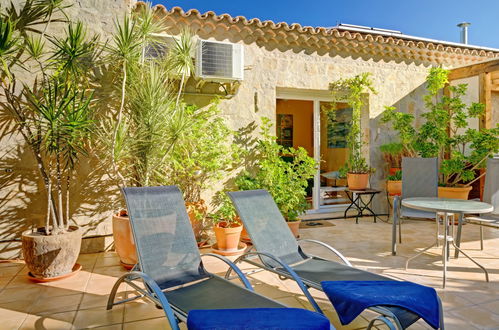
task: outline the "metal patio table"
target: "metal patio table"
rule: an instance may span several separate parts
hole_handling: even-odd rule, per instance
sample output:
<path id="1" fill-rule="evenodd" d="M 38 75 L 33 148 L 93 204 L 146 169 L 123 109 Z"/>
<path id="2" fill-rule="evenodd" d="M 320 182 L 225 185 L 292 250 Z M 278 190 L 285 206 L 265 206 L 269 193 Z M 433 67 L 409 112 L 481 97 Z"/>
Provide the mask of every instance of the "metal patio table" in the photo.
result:
<path id="1" fill-rule="evenodd" d="M 431 197 L 418 197 L 403 199 L 401 203 L 405 207 L 424 211 L 437 212 L 436 223 L 436 240 L 431 246 L 427 247 L 406 261 L 406 270 L 410 261 L 419 256 L 431 248 L 438 245 L 439 239 L 444 241 L 442 249 L 443 271 L 443 286 L 445 289 L 447 264 L 449 257 L 449 247 L 452 246 L 484 271 L 487 283 L 489 279 L 487 270 L 475 260 L 456 245 L 453 235 L 454 233 L 454 215 L 458 214 L 461 220 L 464 213 L 488 213 L 493 211 L 494 207 L 487 203 L 469 200 L 450 199 Z M 440 222 L 442 223 L 443 233 L 440 235 Z"/>
<path id="2" fill-rule="evenodd" d="M 375 224 L 376 223 L 376 219 L 379 215 L 374 212 L 371 208 L 372 201 L 375 195 L 381 193 L 381 190 L 372 189 L 368 189 L 362 190 L 356 190 L 348 189 L 344 190 L 347 196 L 351 203 L 344 212 L 344 218 L 356 217 L 356 224 L 358 224 L 359 217 L 368 216 L 373 216 Z M 353 208 L 357 211 L 356 215 L 347 217 L 347 212 Z M 367 196 L 367 202 L 362 199 L 363 196 Z M 364 213 L 366 211 L 369 213 Z"/>

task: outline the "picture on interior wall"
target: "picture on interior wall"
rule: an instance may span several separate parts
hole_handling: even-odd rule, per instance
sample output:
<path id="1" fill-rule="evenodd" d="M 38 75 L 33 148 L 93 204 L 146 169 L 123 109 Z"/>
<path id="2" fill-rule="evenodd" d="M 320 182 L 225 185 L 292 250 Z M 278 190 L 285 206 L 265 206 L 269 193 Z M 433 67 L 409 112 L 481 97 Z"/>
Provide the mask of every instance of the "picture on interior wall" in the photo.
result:
<path id="1" fill-rule="evenodd" d="M 338 148 L 347 148 L 347 143 L 346 138 L 349 132 L 351 120 L 352 120 L 352 108 L 341 109 L 335 110 L 335 114 L 334 119 L 328 121 L 327 132 L 327 144 L 329 149 Z"/>
<path id="2" fill-rule="evenodd" d="M 289 114 L 277 114 L 277 142 L 281 145 L 285 147 L 293 147 L 293 115 Z"/>

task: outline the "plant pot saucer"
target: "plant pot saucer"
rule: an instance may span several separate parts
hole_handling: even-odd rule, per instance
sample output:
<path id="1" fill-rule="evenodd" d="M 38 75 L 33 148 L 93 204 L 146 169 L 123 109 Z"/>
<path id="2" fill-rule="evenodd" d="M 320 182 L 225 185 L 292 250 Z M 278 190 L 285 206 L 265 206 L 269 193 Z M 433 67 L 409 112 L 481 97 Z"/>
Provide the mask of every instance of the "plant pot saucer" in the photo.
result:
<path id="1" fill-rule="evenodd" d="M 247 246 L 245 243 L 241 242 L 239 242 L 237 249 L 228 251 L 229 250 L 224 250 L 218 249 L 218 247 L 217 243 L 213 244 L 211 247 L 213 251 L 214 252 L 221 255 L 226 256 L 231 256 L 238 255 L 244 253 L 244 252 L 247 247 Z"/>
<path id="2" fill-rule="evenodd" d="M 27 277 L 32 281 L 36 283 L 44 283 L 56 281 L 64 279 L 73 276 L 77 273 L 83 268 L 80 264 L 76 263 L 73 267 L 71 272 L 66 274 L 54 277 L 46 278 L 41 278 L 35 277 L 30 273 L 32 272 L 28 272 Z"/>

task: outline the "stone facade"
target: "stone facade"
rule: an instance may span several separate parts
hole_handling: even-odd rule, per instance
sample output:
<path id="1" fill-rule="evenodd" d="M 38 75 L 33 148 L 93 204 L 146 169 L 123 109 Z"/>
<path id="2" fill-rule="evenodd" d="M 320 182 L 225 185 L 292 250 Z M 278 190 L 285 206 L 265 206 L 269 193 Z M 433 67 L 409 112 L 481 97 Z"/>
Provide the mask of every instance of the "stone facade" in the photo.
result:
<path id="1" fill-rule="evenodd" d="M 378 118 L 385 106 L 394 106 L 417 115 L 424 109 L 422 100 L 425 78 L 430 67 L 436 65 L 451 67 L 464 63 L 470 63 L 498 55 L 484 52 L 447 50 L 437 45 L 433 50 L 424 45 L 407 43 L 402 53 L 396 50 L 403 47 L 387 38 L 386 50 L 377 38 L 365 37 L 362 42 L 368 49 L 371 44 L 374 51 L 360 49 L 360 39 L 354 35 L 341 37 L 333 32 L 327 39 L 322 31 L 321 39 L 313 43 L 309 41 L 319 38 L 308 28 L 279 26 L 273 30 L 261 32 L 271 23 L 222 16 L 218 17 L 213 14 L 199 15 L 186 15 L 178 10 L 167 12 L 160 7 L 157 14 L 166 16 L 167 33 L 177 34 L 183 26 L 189 27 L 199 38 L 244 44 L 245 76 L 233 97 L 222 99 L 220 106 L 231 128 L 237 130 L 259 123 L 262 116 L 275 120 L 277 93 L 281 90 L 293 90 L 305 95 L 319 92 L 327 96 L 330 82 L 365 72 L 371 73 L 378 95 L 369 95 L 363 119 L 364 132 L 367 144 L 366 154 L 372 167 L 377 169 L 371 180 L 371 186 L 383 189 L 385 172 L 378 146 L 392 139 L 393 135 L 379 125 Z M 2 174 L 0 239 L 15 239 L 30 220 L 43 217 L 43 207 L 45 198 L 38 193 L 43 189 L 28 151 L 22 148 L 20 141 L 1 139 L 1 151 L 9 154 L 8 161 L 3 157 Z M 83 165 L 74 191 L 75 221 L 84 228 L 85 237 L 96 236 L 92 239 L 84 240 L 82 248 L 85 252 L 105 249 L 112 243 L 110 215 L 119 196 L 117 188 L 109 184 L 104 171 L 96 171 L 98 160 L 92 159 Z M 70 15 L 87 23 L 91 31 L 100 33 L 104 39 L 113 31 L 114 18 L 128 12 L 131 0 L 73 0 L 75 4 L 69 11 Z M 208 84 L 200 90 L 194 87 L 198 81 L 192 77 L 188 84 L 186 100 L 201 105 L 208 104 L 211 98 L 219 92 L 214 84 Z M 0 243 L 0 258 L 15 257 L 18 253 L 18 242 Z M 376 209 L 381 210 L 386 208 L 385 198 L 376 200 Z M 295 42 L 282 41 L 298 30 Z M 264 39 L 271 31 L 277 36 L 271 39 Z M 221 189 L 222 183 L 212 189 Z"/>

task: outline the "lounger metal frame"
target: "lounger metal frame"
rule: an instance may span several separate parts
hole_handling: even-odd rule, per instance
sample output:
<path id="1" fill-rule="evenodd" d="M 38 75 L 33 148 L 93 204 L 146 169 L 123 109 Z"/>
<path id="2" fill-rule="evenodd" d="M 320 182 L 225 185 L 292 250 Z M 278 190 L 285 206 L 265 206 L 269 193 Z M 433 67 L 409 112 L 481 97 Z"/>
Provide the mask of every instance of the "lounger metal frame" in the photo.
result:
<path id="1" fill-rule="evenodd" d="M 136 243 L 137 252 L 139 259 L 138 263 L 130 272 L 123 275 L 117 280 L 112 289 L 108 299 L 107 310 L 111 310 L 114 306 L 141 298 L 146 298 L 155 303 L 157 307 L 162 309 L 172 329 L 179 329 L 178 322 L 186 322 L 188 312 L 169 302 L 165 293 L 171 293 L 189 286 L 216 278 L 226 282 L 228 286 L 240 286 L 206 270 L 201 260 L 204 257 L 214 257 L 226 263 L 231 271 L 236 273 L 243 285 L 240 290 L 249 290 L 252 295 L 258 296 L 278 306 L 288 307 L 280 303 L 255 292 L 245 275 L 232 261 L 225 257 L 210 253 L 200 255 L 196 245 L 194 236 L 190 229 L 190 225 L 180 190 L 173 186 L 158 187 L 126 188 L 122 189 L 128 205 L 133 237 Z M 139 194 L 139 198 L 144 198 L 153 205 L 154 200 L 147 200 L 148 191 L 155 199 L 156 204 L 161 203 L 164 193 L 166 205 L 175 205 L 178 213 L 173 213 L 177 222 L 176 228 L 186 235 L 186 243 L 192 251 L 199 256 L 199 263 L 198 268 L 204 275 L 184 282 L 180 281 L 178 285 L 163 286 L 164 290 L 144 269 L 144 264 L 153 272 L 155 265 L 151 267 L 150 260 L 144 263 L 140 243 L 136 231 L 139 222 L 147 222 L 148 216 L 156 219 L 163 216 L 152 213 L 153 215 L 144 215 L 142 220 L 135 223 L 133 215 L 136 210 L 129 201 L 137 202 L 130 195 Z M 135 296 L 118 301 L 114 301 L 121 283 L 126 283 L 139 292 Z M 145 211 L 150 211 L 147 205 Z M 140 281 L 144 286 L 139 286 Z M 181 202 L 182 207 L 178 206 Z"/>
<path id="2" fill-rule="evenodd" d="M 143 272 L 137 270 L 133 270 L 121 276 L 114 285 L 109 296 L 106 309 L 110 311 L 114 306 L 142 298 L 146 298 L 154 303 L 164 311 L 169 323 L 173 330 L 179 329 L 178 324 L 180 322 L 186 322 L 187 318 L 187 313 L 184 311 L 169 303 L 167 297 L 162 293 L 167 290 L 161 290 L 157 283 L 153 279 Z M 231 272 L 234 271 L 243 284 L 245 288 L 253 292 L 258 295 L 242 271 L 232 262 L 228 259 L 222 256 L 210 253 L 202 254 L 201 257 L 209 256 L 214 257 L 224 262 L 228 265 Z M 121 283 L 126 283 L 136 290 L 139 294 L 133 297 L 120 300 L 115 302 L 115 297 Z M 136 281 L 140 281 L 144 284 L 145 289 L 137 284 Z M 208 273 L 213 277 L 223 278 L 215 274 Z M 137 265 L 134 269 L 138 268 Z"/>

